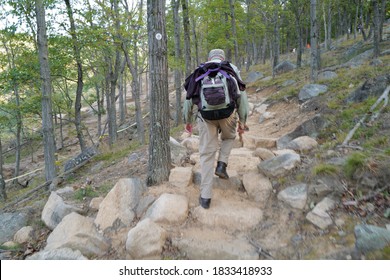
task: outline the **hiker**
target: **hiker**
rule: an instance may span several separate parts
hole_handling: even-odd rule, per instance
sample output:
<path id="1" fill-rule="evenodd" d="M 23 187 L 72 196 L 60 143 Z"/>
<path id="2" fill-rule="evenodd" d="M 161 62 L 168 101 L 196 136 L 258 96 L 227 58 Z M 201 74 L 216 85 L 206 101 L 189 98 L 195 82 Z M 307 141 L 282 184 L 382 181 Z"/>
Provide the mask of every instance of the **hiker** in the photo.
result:
<path id="1" fill-rule="evenodd" d="M 185 130 L 192 135 L 192 129 L 193 115 L 192 111 L 193 105 L 198 105 L 198 110 L 196 117 L 199 134 L 199 146 L 201 173 L 201 179 L 199 203 L 205 209 L 209 209 L 212 196 L 213 173 L 223 179 L 228 179 L 229 177 L 226 171 L 228 160 L 236 135 L 237 130 L 242 141 L 241 136 L 247 128 L 246 122 L 249 109 L 247 97 L 245 90 L 245 85 L 242 81 L 237 67 L 225 60 L 225 55 L 223 50 L 219 49 L 214 49 L 209 52 L 208 61 L 198 67 L 186 80 L 184 86 L 187 92 L 186 99 L 183 106 L 183 114 L 185 125 Z M 214 172 L 214 167 L 217 149 L 218 155 L 217 165 Z M 219 133 L 221 137 L 220 147 L 219 145 Z M 237 125 L 237 114 L 239 120 Z M 217 86 L 222 85 L 218 89 Z"/>

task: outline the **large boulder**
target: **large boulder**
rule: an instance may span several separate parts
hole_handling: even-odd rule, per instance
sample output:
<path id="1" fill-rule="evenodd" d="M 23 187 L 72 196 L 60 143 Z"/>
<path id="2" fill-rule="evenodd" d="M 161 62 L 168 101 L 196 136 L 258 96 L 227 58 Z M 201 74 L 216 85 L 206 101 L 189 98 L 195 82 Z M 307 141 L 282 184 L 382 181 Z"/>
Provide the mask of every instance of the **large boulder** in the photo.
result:
<path id="1" fill-rule="evenodd" d="M 98 212 L 94 223 L 102 230 L 115 229 L 125 226 L 129 226 L 136 216 L 135 211 L 143 193 L 146 189 L 146 187 L 140 179 L 136 178 L 121 178 L 116 184 L 112 190 L 111 190 L 100 204 Z"/>

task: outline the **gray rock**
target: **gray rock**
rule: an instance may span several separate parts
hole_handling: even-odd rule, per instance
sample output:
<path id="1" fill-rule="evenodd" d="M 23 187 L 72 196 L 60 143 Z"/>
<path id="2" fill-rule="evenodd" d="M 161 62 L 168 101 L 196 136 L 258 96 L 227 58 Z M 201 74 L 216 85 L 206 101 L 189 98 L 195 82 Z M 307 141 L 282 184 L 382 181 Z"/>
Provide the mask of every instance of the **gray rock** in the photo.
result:
<path id="1" fill-rule="evenodd" d="M 50 250 L 68 247 L 81 252 L 85 256 L 101 256 L 107 253 L 110 246 L 109 242 L 99 233 L 93 223 L 93 219 L 82 216 L 72 211 L 72 213 L 63 218 L 60 224 L 52 231 L 47 240 L 47 244 L 44 250 Z"/>
<path id="2" fill-rule="evenodd" d="M 12 213 L 1 213 L 0 216 L 0 244 L 2 244 L 7 241 L 12 240 L 15 233 L 23 227 L 26 226 L 28 218 L 26 214 L 24 213 L 19 212 L 16 212 Z"/>
<path id="3" fill-rule="evenodd" d="M 255 82 L 260 79 L 264 77 L 263 73 L 257 71 L 255 72 L 250 72 L 248 76 L 245 81 L 245 83 L 251 83 Z"/>
<path id="4" fill-rule="evenodd" d="M 287 154 L 282 154 L 275 157 L 271 159 L 263 161 L 258 164 L 258 167 L 259 171 L 269 177 L 275 177 L 282 176 L 286 175 L 299 164 L 301 160 L 299 155 L 298 154 L 286 153 Z"/>
<path id="5" fill-rule="evenodd" d="M 288 61 L 284 61 L 275 66 L 274 71 L 276 74 L 280 74 L 288 72 L 293 70 L 296 69 L 296 65 Z"/>
<path id="6" fill-rule="evenodd" d="M 74 158 L 67 161 L 64 166 L 64 172 L 68 171 L 93 157 L 93 156 L 97 154 L 97 152 L 95 148 L 93 147 L 89 147 L 83 152 L 78 155 Z"/>
<path id="7" fill-rule="evenodd" d="M 299 101 L 302 102 L 303 102 L 314 97 L 318 96 L 319 94 L 327 92 L 328 88 L 326 85 L 314 84 L 309 84 L 304 86 L 303 86 L 298 95 Z"/>
<path id="8" fill-rule="evenodd" d="M 87 258 L 83 256 L 79 250 L 73 250 L 69 248 L 57 248 L 59 249 L 48 250 L 44 250 L 36 253 L 26 258 L 28 260 L 87 260 Z"/>
<path id="9" fill-rule="evenodd" d="M 289 79 L 291 80 L 287 80 L 283 82 L 282 86 L 284 86 L 284 87 L 292 85 L 296 83 L 296 81 L 294 80 Z"/>
<path id="10" fill-rule="evenodd" d="M 306 121 L 301 125 L 297 127 L 294 131 L 278 139 L 276 143 L 278 149 L 282 149 L 286 148 L 289 142 L 298 137 L 307 135 L 313 138 L 316 138 L 318 134 L 321 130 L 327 126 L 327 121 L 320 115 L 316 115 L 315 117 L 311 119 Z"/>
<path id="11" fill-rule="evenodd" d="M 72 212 L 77 212 L 80 210 L 75 207 L 66 204 L 60 196 L 55 192 L 51 192 L 51 193 L 45 206 L 41 214 L 41 218 L 45 225 L 52 230 L 59 224 L 64 217 Z"/>
<path id="12" fill-rule="evenodd" d="M 390 230 L 383 228 L 371 225 L 367 225 L 361 224 L 363 225 L 357 225 L 354 230 L 356 241 L 355 245 L 358 250 L 363 253 L 366 253 L 371 251 L 378 250 L 382 249 L 390 244 Z"/>
<path id="13" fill-rule="evenodd" d="M 307 198 L 307 191 L 308 189 L 306 184 L 300 184 L 292 186 L 291 186 L 279 192 L 277 196 L 279 200 L 283 201 L 292 207 L 298 209 L 302 209 L 306 206 Z"/>
<path id="14" fill-rule="evenodd" d="M 361 86 L 349 95 L 345 101 L 347 104 L 350 103 L 356 103 L 361 102 L 365 100 L 370 97 L 378 97 L 383 93 L 386 88 L 389 83 L 390 85 L 390 74 L 385 75 L 381 76 L 371 79 L 370 79 L 364 82 L 362 86 Z"/>
<path id="15" fill-rule="evenodd" d="M 306 219 L 323 230 L 327 228 L 329 226 L 333 224 L 333 220 L 331 216 L 330 216 L 328 212 L 335 208 L 335 201 L 327 197 L 315 206 L 313 210 L 306 215 Z"/>
<path id="16" fill-rule="evenodd" d="M 336 73 L 332 71 L 323 71 L 325 72 L 321 72 L 318 76 L 318 80 L 328 80 L 333 79 L 338 77 L 337 73 Z"/>

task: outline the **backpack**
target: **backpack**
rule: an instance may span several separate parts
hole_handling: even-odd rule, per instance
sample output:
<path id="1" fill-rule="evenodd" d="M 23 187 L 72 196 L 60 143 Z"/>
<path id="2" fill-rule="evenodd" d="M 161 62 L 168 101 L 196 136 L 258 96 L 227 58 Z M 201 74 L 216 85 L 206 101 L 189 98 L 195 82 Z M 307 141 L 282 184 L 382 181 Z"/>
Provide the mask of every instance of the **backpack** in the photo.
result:
<path id="1" fill-rule="evenodd" d="M 201 82 L 200 91 L 200 99 L 199 110 L 203 118 L 209 120 L 218 120 L 226 118 L 230 116 L 233 112 L 235 107 L 235 103 L 229 91 L 229 82 L 235 82 L 233 77 L 232 77 L 219 67 L 217 68 L 208 70 L 203 74 L 195 80 Z"/>

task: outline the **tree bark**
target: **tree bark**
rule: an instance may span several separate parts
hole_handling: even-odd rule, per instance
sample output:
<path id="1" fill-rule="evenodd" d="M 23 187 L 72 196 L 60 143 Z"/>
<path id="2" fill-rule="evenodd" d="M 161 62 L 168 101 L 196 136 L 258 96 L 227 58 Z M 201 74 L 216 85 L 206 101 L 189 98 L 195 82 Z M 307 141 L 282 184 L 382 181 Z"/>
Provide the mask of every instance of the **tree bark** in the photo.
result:
<path id="1" fill-rule="evenodd" d="M 77 136 L 81 150 L 81 151 L 85 151 L 86 147 L 86 142 L 85 144 L 83 133 L 82 135 L 81 114 L 81 102 L 83 87 L 83 73 L 81 57 L 80 52 L 80 48 L 77 37 L 76 33 L 76 29 L 73 15 L 73 11 L 69 0 L 64 0 L 67 8 L 67 11 L 70 23 L 70 33 L 72 38 L 73 50 L 77 65 L 77 84 L 75 104 L 75 124 Z"/>
<path id="2" fill-rule="evenodd" d="M 45 11 L 43 3 L 43 0 L 36 0 L 36 14 L 38 31 L 37 36 L 38 51 L 40 67 L 42 101 L 42 125 L 44 148 L 45 170 L 45 177 L 46 181 L 51 181 L 56 177 L 55 158 L 56 145 L 55 143 L 52 113 L 52 103 L 51 96 L 52 92 L 51 83 L 51 77 L 49 64 L 48 51 L 45 17 Z"/>
<path id="3" fill-rule="evenodd" d="M 380 15 L 379 11 L 378 2 L 377 0 L 373 0 L 372 2 L 374 14 L 373 20 L 374 38 L 373 42 L 374 48 L 374 50 L 373 57 L 376 58 L 380 55 L 380 50 L 379 46 L 380 42 Z"/>
<path id="4" fill-rule="evenodd" d="M 276 66 L 277 66 L 279 62 L 280 45 L 280 41 L 279 22 L 279 14 L 277 6 L 279 6 L 279 0 L 274 0 L 275 9 L 273 21 L 274 21 L 273 44 L 273 55 L 272 72 L 274 77 L 275 75 L 274 70 Z"/>
<path id="5" fill-rule="evenodd" d="M 318 78 L 318 59 L 317 55 L 318 55 L 317 49 L 318 39 L 317 30 L 316 5 L 316 0 L 311 0 L 310 7 L 310 17 L 311 23 L 310 27 L 311 57 L 311 73 L 310 77 L 312 82 L 316 82 Z"/>
<path id="6" fill-rule="evenodd" d="M 145 129 L 144 122 L 142 116 L 142 109 L 140 95 L 141 97 L 141 88 L 139 71 L 138 52 L 138 48 L 136 44 L 138 40 L 140 26 L 138 24 L 135 29 L 134 36 L 134 42 L 135 42 L 133 47 L 134 63 L 131 59 L 124 38 L 121 37 L 122 43 L 122 49 L 124 53 L 127 65 L 129 69 L 132 76 L 132 95 L 135 101 L 136 117 L 137 129 L 138 139 L 141 144 L 145 144 Z M 142 19 L 142 13 L 143 1 L 141 1 L 139 5 L 139 16 L 138 21 L 140 22 Z M 130 10 L 125 10 L 128 15 L 130 18 Z"/>
<path id="7" fill-rule="evenodd" d="M 148 186 L 156 185 L 168 180 L 171 164 L 171 158 L 169 142 L 169 132 L 170 128 L 169 121 L 169 107 L 168 84 L 167 41 L 167 36 L 165 28 L 165 0 L 147 0 L 148 30 L 149 65 L 151 85 L 150 110 L 150 125 L 149 148 L 148 171 L 146 182 Z"/>
<path id="8" fill-rule="evenodd" d="M 125 106 L 124 86 L 125 80 L 124 82 L 124 77 L 126 62 L 124 59 L 120 67 L 120 73 L 118 79 L 119 79 L 118 84 L 119 104 L 119 120 L 120 124 L 123 124 L 125 121 L 126 116 L 125 115 L 125 109 L 124 109 L 126 105 Z"/>
<path id="9" fill-rule="evenodd" d="M 238 54 L 238 47 L 236 26 L 235 9 L 234 4 L 234 0 L 229 0 L 230 11 L 231 19 L 231 24 L 233 40 L 234 50 L 234 62 L 239 68 L 241 67 Z"/>
<path id="10" fill-rule="evenodd" d="M 176 102 L 176 109 L 175 126 L 179 126 L 182 122 L 182 118 L 181 95 L 182 91 L 181 82 L 181 69 L 180 65 L 181 60 L 180 31 L 180 26 L 179 9 L 180 5 L 179 0 L 172 0 L 173 11 L 174 31 L 175 53 L 175 72 L 174 76 L 175 80 Z"/>
<path id="11" fill-rule="evenodd" d="M 181 0 L 183 16 L 183 20 L 184 40 L 184 48 L 185 68 L 185 74 L 187 78 L 191 73 L 192 71 L 191 56 L 191 52 L 190 31 L 190 27 L 188 11 L 188 0 Z"/>
<path id="12" fill-rule="evenodd" d="M 2 145 L 1 136 L 0 138 L 0 202 L 3 202 L 7 200 L 6 190 L 6 186 L 3 175 L 3 158 Z"/>

